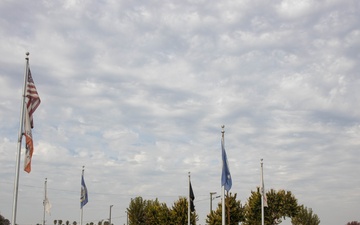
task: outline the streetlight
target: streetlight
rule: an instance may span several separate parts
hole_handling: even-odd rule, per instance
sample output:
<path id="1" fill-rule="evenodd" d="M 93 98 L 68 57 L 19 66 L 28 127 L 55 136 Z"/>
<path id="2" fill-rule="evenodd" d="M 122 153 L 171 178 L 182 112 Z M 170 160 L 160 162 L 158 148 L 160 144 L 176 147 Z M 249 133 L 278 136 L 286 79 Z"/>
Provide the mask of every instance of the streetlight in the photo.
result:
<path id="1" fill-rule="evenodd" d="M 113 206 L 114 205 L 110 205 L 109 219 L 109 225 L 111 225 L 111 210 Z"/>
<path id="2" fill-rule="evenodd" d="M 216 195 L 216 192 L 210 192 L 210 215 L 212 211 L 212 200 L 213 198 L 212 197 L 215 193 Z"/>
<path id="3" fill-rule="evenodd" d="M 211 197 L 217 193 L 215 192 L 210 192 L 210 215 L 212 211 L 212 200 L 216 199 L 214 198 L 219 198 L 220 196 L 220 195 L 215 197 Z"/>

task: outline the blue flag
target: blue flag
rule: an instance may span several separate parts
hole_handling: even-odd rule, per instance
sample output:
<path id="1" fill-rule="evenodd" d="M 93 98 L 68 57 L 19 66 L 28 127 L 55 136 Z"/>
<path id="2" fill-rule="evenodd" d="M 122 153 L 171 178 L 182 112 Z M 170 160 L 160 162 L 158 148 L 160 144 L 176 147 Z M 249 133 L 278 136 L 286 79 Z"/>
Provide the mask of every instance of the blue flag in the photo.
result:
<path id="1" fill-rule="evenodd" d="M 88 194 L 87 189 L 85 184 L 83 175 L 82 174 L 81 185 L 81 193 L 80 202 L 81 208 L 88 203 Z"/>
<path id="2" fill-rule="evenodd" d="M 221 183 L 223 187 L 224 185 L 225 190 L 228 191 L 231 189 L 232 185 L 232 179 L 230 173 L 230 171 L 228 165 L 227 157 L 226 152 L 224 146 L 224 141 L 223 138 L 221 142 L 222 152 L 222 170 Z"/>

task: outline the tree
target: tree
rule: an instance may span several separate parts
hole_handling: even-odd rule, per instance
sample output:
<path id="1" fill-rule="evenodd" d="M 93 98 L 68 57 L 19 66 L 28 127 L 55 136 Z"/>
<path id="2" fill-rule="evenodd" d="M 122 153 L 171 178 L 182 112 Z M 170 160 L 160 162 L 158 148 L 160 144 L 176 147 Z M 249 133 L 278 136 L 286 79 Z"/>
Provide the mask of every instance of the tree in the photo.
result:
<path id="1" fill-rule="evenodd" d="M 265 224 L 270 225 L 276 225 L 281 223 L 283 218 L 290 217 L 290 218 L 295 217 L 297 213 L 299 208 L 297 203 L 297 199 L 294 197 L 290 191 L 281 190 L 277 191 L 271 189 L 266 195 L 268 206 L 264 210 L 264 216 L 265 216 L 264 220 Z M 244 225 L 254 225 L 258 224 L 261 220 L 261 195 L 258 190 L 257 192 L 252 191 L 247 203 L 245 207 L 245 220 Z"/>
<path id="2" fill-rule="evenodd" d="M 351 221 L 353 222 L 349 222 L 345 225 L 360 225 L 360 222 L 356 221 Z"/>
<path id="3" fill-rule="evenodd" d="M 145 215 L 146 201 L 144 201 L 142 197 L 137 197 L 131 200 L 128 208 L 127 209 L 129 221 L 129 225 L 145 225 Z"/>
<path id="4" fill-rule="evenodd" d="M 174 204 L 172 207 L 171 212 L 171 224 L 174 225 L 180 225 L 187 224 L 188 222 L 188 203 L 187 198 L 183 197 L 180 197 Z M 195 213 L 197 212 L 194 212 L 190 213 L 190 222 L 192 225 L 196 225 L 196 221 L 198 220 L 198 215 Z"/>
<path id="5" fill-rule="evenodd" d="M 295 225 L 318 225 L 320 224 L 320 220 L 318 216 L 315 214 L 313 214 L 313 212 L 311 208 L 308 209 L 308 208 L 303 205 L 302 204 L 299 208 L 297 215 L 291 219 L 292 224 Z"/>
<path id="6" fill-rule="evenodd" d="M 10 225 L 10 221 L 4 217 L 0 214 L 0 225 Z"/>
<path id="7" fill-rule="evenodd" d="M 58 220 L 58 225 L 62 225 L 63 220 L 62 222 L 62 220 Z"/>
<path id="8" fill-rule="evenodd" d="M 145 213 L 145 218 L 146 224 L 169 224 L 171 220 L 171 214 L 169 209 L 166 205 L 165 203 L 160 203 L 157 198 L 156 200 L 148 200 L 146 204 Z"/>
<path id="9" fill-rule="evenodd" d="M 137 197 L 132 199 L 127 210 L 129 222 L 129 225 L 180 225 L 187 224 L 188 216 L 188 204 L 187 199 L 183 197 L 179 198 L 179 200 L 175 202 L 171 209 L 168 208 L 165 203 L 159 203 L 158 199 L 154 200 L 145 200 L 141 197 Z M 196 225 L 196 221 L 199 219 L 196 213 L 191 213 L 191 224 Z"/>
<path id="10" fill-rule="evenodd" d="M 244 208 L 241 204 L 241 202 L 236 200 L 237 194 L 232 195 L 232 193 L 229 194 L 231 195 L 226 195 L 225 200 L 225 206 L 226 210 L 225 217 L 225 221 L 229 221 L 229 214 L 230 216 L 230 225 L 236 225 L 240 223 L 238 222 L 243 222 L 245 218 L 244 215 Z M 217 208 L 216 211 L 214 211 L 207 215 L 206 223 L 210 225 L 221 225 L 222 221 L 222 203 L 219 203 Z"/>

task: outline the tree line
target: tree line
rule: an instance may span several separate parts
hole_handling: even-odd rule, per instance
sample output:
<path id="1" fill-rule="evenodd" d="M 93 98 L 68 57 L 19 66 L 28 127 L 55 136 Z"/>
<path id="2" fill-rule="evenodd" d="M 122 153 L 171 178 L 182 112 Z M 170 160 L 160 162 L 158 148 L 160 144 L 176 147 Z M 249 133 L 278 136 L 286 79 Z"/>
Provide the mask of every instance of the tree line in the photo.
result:
<path id="1" fill-rule="evenodd" d="M 139 196 L 131 200 L 127 209 L 127 225 L 183 225 L 188 223 L 188 201 L 186 197 L 179 197 L 170 208 L 165 203 L 161 203 L 158 199 L 152 200 L 147 200 Z M 266 225 L 278 225 L 286 218 L 290 218 L 293 225 L 320 225 L 320 218 L 309 208 L 303 205 L 299 205 L 297 200 L 293 194 L 289 191 L 272 189 L 266 192 L 267 205 L 264 209 L 264 221 Z M 237 225 L 241 222 L 244 225 L 256 225 L 260 224 L 261 218 L 261 196 L 259 189 L 256 191 L 252 191 L 250 196 L 245 204 L 242 204 L 240 200 L 237 200 L 237 194 L 229 193 L 225 194 L 225 210 L 226 208 L 225 219 L 227 225 Z M 222 206 L 219 202 L 217 208 L 209 213 L 206 218 L 207 225 L 221 225 L 222 219 Z M 198 215 L 196 212 L 196 203 L 195 210 L 190 213 L 190 220 L 192 225 L 196 225 L 198 221 Z M 71 222 L 60 220 L 54 220 L 54 225 L 77 225 L 76 221 Z M 108 221 L 87 222 L 86 225 L 110 225 Z M 10 221 L 0 214 L 0 225 L 10 225 Z M 345 225 L 360 225 L 359 221 L 351 221 Z"/>
<path id="2" fill-rule="evenodd" d="M 188 218 L 188 203 L 187 198 L 181 197 L 174 203 L 172 207 L 167 207 L 165 203 L 161 203 L 157 200 L 145 200 L 141 197 L 132 198 L 127 210 L 128 214 L 128 225 L 182 225 L 187 224 Z M 266 225 L 276 225 L 281 223 L 284 218 L 289 217 L 293 225 L 319 225 L 320 221 L 319 217 L 313 213 L 312 209 L 298 204 L 297 200 L 293 194 L 289 191 L 282 190 L 276 191 L 272 189 L 266 193 L 268 205 L 264 210 L 264 220 Z M 226 208 L 225 219 L 227 225 L 237 225 L 241 222 L 244 225 L 258 225 L 261 220 L 261 195 L 259 191 L 252 191 L 246 204 L 242 204 L 240 200 L 237 200 L 237 194 L 227 193 L 225 197 L 225 210 Z M 208 214 L 205 222 L 210 225 L 221 225 L 222 221 L 222 206 L 219 202 L 217 208 Z M 192 225 L 196 225 L 198 220 L 198 216 L 196 211 L 191 213 L 190 218 Z"/>

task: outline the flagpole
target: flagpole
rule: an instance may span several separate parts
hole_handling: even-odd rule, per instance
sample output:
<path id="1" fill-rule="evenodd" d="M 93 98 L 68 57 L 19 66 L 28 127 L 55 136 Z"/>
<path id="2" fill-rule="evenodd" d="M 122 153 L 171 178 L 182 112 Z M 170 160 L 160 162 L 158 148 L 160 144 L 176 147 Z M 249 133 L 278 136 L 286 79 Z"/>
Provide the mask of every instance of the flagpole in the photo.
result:
<path id="1" fill-rule="evenodd" d="M 225 225 L 225 185 L 222 185 L 222 225 Z M 222 142 L 224 145 L 224 136 L 225 130 L 224 132 L 225 125 L 222 125 Z"/>
<path id="2" fill-rule="evenodd" d="M 189 186 L 188 184 L 189 189 L 188 196 L 188 225 L 190 225 L 190 218 L 191 214 L 190 210 L 191 212 L 191 206 L 190 208 L 191 203 L 190 200 L 191 202 L 190 191 L 190 172 L 188 172 L 188 182 Z"/>
<path id="3" fill-rule="evenodd" d="M 43 207 L 44 205 L 43 214 L 43 225 L 45 225 L 45 214 L 46 210 L 45 208 L 47 203 L 45 202 L 47 198 L 47 178 L 45 178 L 44 188 L 45 192 L 44 190 L 44 196 Z"/>
<path id="4" fill-rule="evenodd" d="M 22 99 L 21 105 L 20 120 L 18 136 L 17 149 L 16 165 L 15 170 L 14 191 L 13 189 L 13 200 L 12 219 L 12 225 L 16 225 L 17 204 L 18 197 L 19 177 L 20 166 L 21 148 L 23 132 L 24 116 L 25 99 L 26 89 L 26 82 L 28 74 L 29 56 L 29 52 L 26 53 L 26 59 L 25 57 L 26 63 L 24 77 L 24 81 Z"/>
<path id="5" fill-rule="evenodd" d="M 81 207 L 80 218 L 80 225 L 82 225 L 83 221 L 83 207 Z M 84 165 L 82 168 L 82 175 L 81 180 L 83 178 L 84 174 Z"/>
<path id="6" fill-rule="evenodd" d="M 263 159 L 261 159 L 261 207 L 262 223 L 260 224 L 264 225 L 264 189 L 263 174 Z"/>

